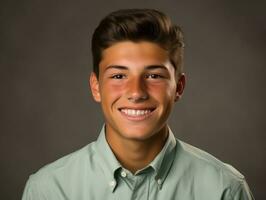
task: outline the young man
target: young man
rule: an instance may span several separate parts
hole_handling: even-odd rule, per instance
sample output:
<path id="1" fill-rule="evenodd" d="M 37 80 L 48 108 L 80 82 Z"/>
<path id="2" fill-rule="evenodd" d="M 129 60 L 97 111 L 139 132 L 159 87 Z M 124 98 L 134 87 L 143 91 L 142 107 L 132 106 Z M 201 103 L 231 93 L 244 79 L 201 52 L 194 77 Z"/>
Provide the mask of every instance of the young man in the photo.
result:
<path id="1" fill-rule="evenodd" d="M 185 85 L 185 76 L 182 69 L 183 53 L 183 35 L 180 28 L 171 24 L 170 20 L 160 11 L 145 9 L 131 9 L 129 10 L 120 10 L 112 13 L 103 19 L 95 31 L 92 40 L 92 47 L 94 70 L 90 77 L 90 85 L 94 99 L 101 104 L 105 119 L 105 123 L 98 139 L 80 150 L 69 155 L 43 168 L 29 178 L 24 192 L 23 200 L 33 199 L 38 200 L 44 199 L 55 200 L 105 200 L 119 199 L 124 200 L 130 199 L 171 200 L 177 199 L 184 200 L 247 200 L 253 198 L 243 176 L 231 166 L 223 163 L 207 153 L 176 139 L 167 124 L 168 117 L 175 103 L 181 98 Z"/>

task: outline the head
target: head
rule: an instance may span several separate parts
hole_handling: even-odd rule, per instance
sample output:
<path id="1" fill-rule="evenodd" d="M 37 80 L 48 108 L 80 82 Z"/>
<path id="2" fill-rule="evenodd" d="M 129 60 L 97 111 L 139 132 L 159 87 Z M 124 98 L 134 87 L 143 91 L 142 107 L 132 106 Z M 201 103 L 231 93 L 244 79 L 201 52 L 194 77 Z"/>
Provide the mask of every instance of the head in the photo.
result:
<path id="1" fill-rule="evenodd" d="M 183 59 L 184 47 L 183 34 L 180 27 L 172 24 L 170 20 L 166 15 L 159 11 L 150 9 L 127 9 L 123 10 L 119 10 L 111 13 L 102 20 L 99 25 L 96 29 L 93 35 L 92 40 L 93 69 L 93 70 L 97 77 L 99 76 L 99 64 L 102 58 L 102 54 L 104 50 L 115 44 L 119 42 L 126 41 L 131 41 L 135 42 L 146 41 L 152 42 L 158 44 L 161 48 L 165 49 L 168 53 L 169 58 L 176 71 L 177 76 L 183 72 Z"/>
<path id="2" fill-rule="evenodd" d="M 169 18 L 159 11 L 146 9 L 135 9 L 131 10 L 122 10 L 114 12 L 109 15 L 102 20 L 93 35 L 92 42 L 92 47 L 94 70 L 90 77 L 90 83 L 93 96 L 95 100 L 101 104 L 105 119 L 108 141 L 115 143 L 121 139 L 130 140 L 147 140 L 158 137 L 161 142 L 167 131 L 167 120 L 174 104 L 180 97 L 183 91 L 185 82 L 185 78 L 182 72 L 183 50 L 184 46 L 182 33 L 179 27 L 172 25 Z"/>

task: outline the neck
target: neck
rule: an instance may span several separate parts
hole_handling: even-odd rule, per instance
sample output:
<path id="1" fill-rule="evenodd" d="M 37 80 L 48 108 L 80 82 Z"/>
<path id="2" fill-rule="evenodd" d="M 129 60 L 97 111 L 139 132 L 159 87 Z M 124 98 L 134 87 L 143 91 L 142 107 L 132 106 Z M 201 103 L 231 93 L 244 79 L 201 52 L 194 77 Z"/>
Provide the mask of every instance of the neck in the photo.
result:
<path id="1" fill-rule="evenodd" d="M 163 147 L 166 141 L 168 134 L 168 129 L 166 125 L 158 132 L 154 134 L 151 138 L 140 140 L 129 139 L 122 136 L 109 130 L 106 131 L 106 137 L 109 144 L 113 152 L 123 167 L 134 173 L 139 170 L 147 166 L 159 153 Z"/>

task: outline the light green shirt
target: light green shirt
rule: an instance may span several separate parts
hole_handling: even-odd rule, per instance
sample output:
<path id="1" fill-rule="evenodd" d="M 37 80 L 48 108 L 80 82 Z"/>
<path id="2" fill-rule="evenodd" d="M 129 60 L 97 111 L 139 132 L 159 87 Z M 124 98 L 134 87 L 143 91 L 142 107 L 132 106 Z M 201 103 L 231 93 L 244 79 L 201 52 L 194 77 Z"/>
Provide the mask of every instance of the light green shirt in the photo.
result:
<path id="1" fill-rule="evenodd" d="M 44 167 L 30 177 L 24 190 L 22 200 L 130 200 L 224 200 L 248 200 L 253 199 L 247 184 L 243 176 L 236 170 L 232 167 L 218 160 L 209 154 L 190 145 L 176 139 L 170 129 L 168 138 L 162 150 L 148 166 L 134 174 L 123 168 L 114 155 L 106 141 L 104 127 L 96 141 L 91 143 L 81 149 L 58 160 Z"/>

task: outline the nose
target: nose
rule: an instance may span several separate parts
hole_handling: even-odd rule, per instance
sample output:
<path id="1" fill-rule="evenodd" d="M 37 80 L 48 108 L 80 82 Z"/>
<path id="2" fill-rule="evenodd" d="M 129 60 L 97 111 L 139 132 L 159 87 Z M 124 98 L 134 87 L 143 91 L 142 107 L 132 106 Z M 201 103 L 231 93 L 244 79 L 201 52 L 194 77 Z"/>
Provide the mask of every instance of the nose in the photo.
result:
<path id="1" fill-rule="evenodd" d="M 142 78 L 135 78 L 128 82 L 128 84 L 127 99 L 132 102 L 136 103 L 141 102 L 147 100 L 149 96 L 148 95 L 145 82 Z"/>

